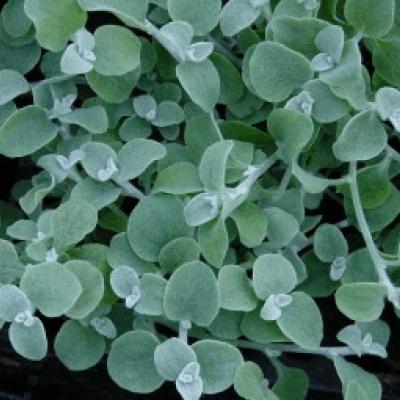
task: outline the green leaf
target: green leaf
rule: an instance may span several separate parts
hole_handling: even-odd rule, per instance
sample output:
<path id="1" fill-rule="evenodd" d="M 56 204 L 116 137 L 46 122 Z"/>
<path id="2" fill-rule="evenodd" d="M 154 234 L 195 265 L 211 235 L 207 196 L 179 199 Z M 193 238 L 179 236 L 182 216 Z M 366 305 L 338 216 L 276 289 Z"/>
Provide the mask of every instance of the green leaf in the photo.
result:
<path id="1" fill-rule="evenodd" d="M 270 113 L 268 120 L 268 129 L 272 136 L 276 139 L 280 153 L 282 154 L 285 160 L 289 161 L 298 155 L 311 139 L 314 132 L 314 126 L 311 118 L 303 113 L 292 109 L 277 109 Z"/>
<path id="2" fill-rule="evenodd" d="M 86 261 L 76 260 L 71 260 L 64 264 L 64 267 L 73 273 L 78 279 L 82 287 L 82 293 L 76 301 L 73 306 L 66 314 L 69 318 L 78 319 L 82 319 L 89 315 L 98 305 L 103 297 L 104 293 L 104 279 L 102 273 L 90 263 Z"/>
<path id="3" fill-rule="evenodd" d="M 24 4 L 24 9 L 26 14 L 32 21 L 36 29 L 36 38 L 42 47 L 53 52 L 62 50 L 71 36 L 80 28 L 84 26 L 86 22 L 86 13 L 80 8 L 75 0 L 61 0 L 56 3 L 51 0 L 26 0 Z"/>
<path id="4" fill-rule="evenodd" d="M 264 210 L 267 216 L 268 225 L 267 226 L 267 237 L 270 245 L 274 248 L 279 248 L 287 246 L 295 237 L 299 231 L 299 224 L 297 220 L 290 214 L 284 211 L 279 208 L 274 207 L 270 207 Z"/>
<path id="5" fill-rule="evenodd" d="M 207 113 L 211 113 L 217 102 L 220 94 L 220 80 L 218 72 L 210 60 L 206 59 L 206 60 L 199 62 L 186 61 L 176 67 L 176 74 L 179 81 L 184 89 L 193 101 L 203 109 Z"/>
<path id="6" fill-rule="evenodd" d="M 213 340 L 202 340 L 195 343 L 192 347 L 196 354 L 200 365 L 201 376 L 204 385 L 203 392 L 206 394 L 213 394 L 221 392 L 227 389 L 233 384 L 236 371 L 243 362 L 243 358 L 239 350 L 235 347 L 227 343 L 220 342 Z"/>
<path id="7" fill-rule="evenodd" d="M 140 67 L 138 67 L 125 74 L 116 76 L 108 76 L 102 75 L 93 70 L 87 73 L 85 77 L 90 88 L 100 97 L 108 103 L 121 103 L 128 99 L 140 76 Z"/>
<path id="8" fill-rule="evenodd" d="M 59 360 L 71 371 L 82 371 L 91 368 L 99 362 L 103 356 L 106 348 L 105 339 L 93 329 L 82 325 L 77 321 L 69 320 L 64 323 L 56 336 L 54 344 L 54 350 Z"/>
<path id="9" fill-rule="evenodd" d="M 382 152 L 386 146 L 387 142 L 387 135 L 384 126 L 379 119 L 377 113 L 370 110 L 366 110 L 356 115 L 347 123 L 338 139 L 333 146 L 333 151 L 337 159 L 345 162 L 347 161 L 368 160 L 374 158 Z"/>
<path id="10" fill-rule="evenodd" d="M 29 300 L 23 291 L 13 285 L 7 284 L 0 287 L 0 297 L 2 300 L 0 304 L 0 320 L 8 322 L 12 322 L 18 314 L 27 311 L 31 311 L 32 307 Z"/>
<path id="11" fill-rule="evenodd" d="M 168 339 L 157 347 L 154 354 L 154 359 L 156 367 L 160 375 L 166 380 L 171 381 L 175 381 L 184 368 L 190 363 L 197 361 L 197 356 L 193 349 L 181 340 L 177 338 Z"/>
<path id="12" fill-rule="evenodd" d="M 315 253 L 319 259 L 325 262 L 333 262 L 336 258 L 341 257 L 346 257 L 348 253 L 348 245 L 346 240 L 339 228 L 334 225 L 328 224 L 323 224 L 319 226 L 314 235 L 314 249 Z"/>
<path id="13" fill-rule="evenodd" d="M 276 400 L 277 398 L 272 395 L 274 394 L 267 393 L 263 385 L 265 381 L 263 372 L 259 366 L 255 363 L 251 361 L 247 361 L 240 365 L 236 371 L 234 379 L 234 388 L 236 393 L 240 396 L 245 399 L 254 400 Z"/>
<path id="14" fill-rule="evenodd" d="M 218 283 L 220 295 L 221 308 L 233 311 L 251 311 L 255 309 L 258 302 L 253 289 L 251 282 L 247 276 L 245 269 L 237 265 L 228 265 L 221 268 L 218 277 Z"/>
<path id="15" fill-rule="evenodd" d="M 186 0 L 167 0 L 168 12 L 172 20 L 185 21 L 189 23 L 192 27 L 196 36 L 203 36 L 205 35 L 215 28 L 218 23 L 221 10 L 221 0 L 200 0 L 193 2 Z"/>
<path id="16" fill-rule="evenodd" d="M 292 295 L 292 302 L 287 306 L 282 309 L 282 316 L 276 321 L 283 333 L 295 343 L 303 348 L 313 350 L 319 347 L 323 337 L 323 323 L 321 314 L 319 308 L 311 297 L 302 292 L 294 292 Z"/>
<path id="17" fill-rule="evenodd" d="M 386 35 L 392 27 L 394 22 L 395 2 L 394 0 L 382 0 L 378 2 L 371 0 L 346 0 L 344 10 L 344 14 L 348 22 L 355 27 L 357 31 L 361 32 L 365 36 L 374 38 L 378 38 Z"/>
<path id="18" fill-rule="evenodd" d="M 396 87 L 400 86 L 400 78 L 398 72 L 400 64 L 400 40 L 396 38 L 397 39 L 389 39 L 376 41 L 373 51 L 373 64 L 376 68 L 376 72 L 387 82 L 392 85 Z"/>
<path id="19" fill-rule="evenodd" d="M 26 35 L 30 31 L 32 24 L 31 20 L 27 16 L 24 11 L 24 0 L 9 0 L 3 7 L 1 14 L 2 14 L 2 21 L 4 28 L 8 34 L 15 38 L 19 38 Z"/>
<path id="20" fill-rule="evenodd" d="M 165 291 L 164 304 L 165 313 L 171 320 L 189 320 L 200 326 L 208 326 L 217 315 L 220 305 L 220 301 L 216 277 L 210 267 L 199 261 L 193 261 L 182 265 L 174 272 L 169 280 Z"/>
<path id="21" fill-rule="evenodd" d="M 163 315 L 164 311 L 163 304 L 164 295 L 167 282 L 164 278 L 156 274 L 149 273 L 145 273 L 141 280 L 141 287 L 142 295 L 135 308 L 135 311 L 140 314 L 155 316 L 159 316 Z"/>
<path id="22" fill-rule="evenodd" d="M 82 293 L 82 287 L 78 279 L 73 273 L 63 266 L 57 263 L 43 263 L 41 264 L 33 265 L 28 268 L 21 279 L 20 286 L 30 300 L 39 310 L 42 314 L 48 317 L 57 317 L 69 311 Z"/>
<path id="23" fill-rule="evenodd" d="M 367 248 L 363 248 L 357 250 L 349 255 L 347 262 L 347 268 L 341 279 L 342 283 L 373 282 L 378 282 L 378 276 L 373 262 Z"/>
<path id="24" fill-rule="evenodd" d="M 250 60 L 250 79 L 258 95 L 263 99 L 275 103 L 287 99 L 294 90 L 300 87 L 306 82 L 312 78 L 312 71 L 309 61 L 302 55 L 278 43 L 268 42 L 262 42 L 257 45 Z"/>
<path id="25" fill-rule="evenodd" d="M 288 339 L 277 325 L 276 321 L 267 321 L 261 318 L 260 315 L 261 308 L 259 307 L 255 310 L 250 312 L 244 313 L 241 325 L 241 330 L 244 336 L 253 341 L 260 343 L 283 342 L 287 342 Z"/>
<path id="26" fill-rule="evenodd" d="M 335 296 L 336 304 L 340 311 L 349 318 L 357 321 L 366 322 L 372 321 L 379 318 L 384 308 L 384 297 L 386 293 L 386 289 L 385 286 L 379 283 L 363 283 L 354 283 L 342 285 L 336 292 Z"/>
<path id="27" fill-rule="evenodd" d="M 77 183 L 71 192 L 71 199 L 81 201 L 89 204 L 98 210 L 100 210 L 116 201 L 118 199 L 121 192 L 121 189 L 117 187 L 114 183 L 110 182 L 99 182 L 89 177 L 86 177 Z"/>
<path id="28" fill-rule="evenodd" d="M 155 267 L 152 263 L 142 260 L 133 250 L 129 243 L 126 232 L 115 235 L 112 239 L 107 254 L 107 261 L 111 268 L 115 269 L 123 265 L 128 266 L 133 269 L 139 274 L 146 272 L 154 272 Z"/>
<path id="29" fill-rule="evenodd" d="M 201 252 L 205 259 L 213 266 L 218 268 L 222 265 L 229 247 L 229 240 L 225 223 L 221 217 L 217 219 L 206 223 L 200 226 L 198 230 L 198 241 Z"/>
<path id="30" fill-rule="evenodd" d="M 350 109 L 348 102 L 334 95 L 329 86 L 320 80 L 316 79 L 308 82 L 304 85 L 304 89 L 308 92 L 314 101 L 312 111 L 312 117 L 318 122 L 325 124 L 340 120 L 342 118 L 347 115 Z"/>
<path id="31" fill-rule="evenodd" d="M 225 5 L 222 10 L 220 18 L 220 26 L 221 30 L 224 35 L 229 37 L 233 36 L 253 23 L 261 13 L 261 10 L 252 6 L 250 1 L 234 0 L 229 0 Z"/>
<path id="32" fill-rule="evenodd" d="M 366 91 L 366 86 L 363 78 L 362 71 L 361 54 L 357 42 L 353 40 L 345 42 L 341 62 L 332 68 L 319 74 L 320 80 L 327 84 L 335 95 L 348 101 L 352 106 L 358 110 L 365 108 L 367 106 Z"/>
<path id="33" fill-rule="evenodd" d="M 149 5 L 149 0 L 131 0 L 127 2 L 123 0 L 77 0 L 81 8 L 87 11 L 103 11 L 110 12 L 119 18 L 129 26 L 136 27 L 138 23 L 140 23 L 144 21 L 146 17 Z"/>
<path id="34" fill-rule="evenodd" d="M 274 294 L 287 293 L 291 292 L 295 288 L 297 281 L 297 275 L 291 263 L 286 258 L 279 254 L 266 254 L 257 258 L 253 267 L 253 277 L 252 275 L 254 289 L 258 298 L 265 300 L 270 296 Z"/>
<path id="35" fill-rule="evenodd" d="M 213 321 L 207 328 L 211 334 L 218 338 L 227 339 L 236 339 L 243 335 L 242 334 L 240 328 L 242 317 L 242 312 L 228 311 L 221 308 L 217 316 Z"/>
<path id="36" fill-rule="evenodd" d="M 86 235 L 87 235 L 94 230 L 97 224 L 97 211 L 93 206 L 79 200 L 69 200 L 56 209 L 52 216 L 52 228 L 53 232 L 54 246 L 57 250 L 61 251 L 68 248 L 70 246 L 78 243 L 84 239 Z"/>
<path id="37" fill-rule="evenodd" d="M 82 57 L 79 51 L 77 44 L 73 43 L 73 44 L 67 46 L 61 58 L 60 64 L 60 68 L 63 73 L 69 75 L 75 75 L 84 74 L 92 70 L 93 66 L 92 62 Z"/>
<path id="38" fill-rule="evenodd" d="M 193 193 L 199 192 L 203 190 L 203 186 L 199 178 L 199 174 L 197 168 L 194 164 L 187 162 L 178 162 L 162 170 L 155 180 L 152 192 L 157 193 L 163 192 L 178 195 Z"/>
<path id="39" fill-rule="evenodd" d="M 22 157 L 33 153 L 53 140 L 57 134 L 57 128 L 49 119 L 45 110 L 37 106 L 32 105 L 17 110 L 4 122 L 0 128 L 0 153 L 11 158 Z"/>
<path id="40" fill-rule="evenodd" d="M 345 395 L 346 391 L 350 382 L 356 382 L 364 389 L 366 394 L 368 395 L 367 400 L 377 400 L 381 399 L 382 394 L 382 390 L 381 385 L 378 379 L 373 375 L 363 370 L 363 369 L 356 365 L 347 361 L 341 357 L 336 356 L 333 360 L 335 368 L 342 383 L 342 390 Z"/>
<path id="41" fill-rule="evenodd" d="M 127 233 L 130 244 L 139 257 L 147 261 L 157 261 L 161 250 L 167 243 L 178 237 L 191 236 L 192 230 L 186 223 L 183 214 L 183 206 L 181 202 L 173 196 L 167 195 L 155 195 L 143 198 L 134 209 L 129 219 Z"/>
<path id="42" fill-rule="evenodd" d="M 315 43 L 318 49 L 323 53 L 330 55 L 336 63 L 339 63 L 341 60 L 344 44 L 344 33 L 343 29 L 339 26 L 334 25 L 330 25 L 325 28 L 319 32 L 315 39 Z"/>
<path id="43" fill-rule="evenodd" d="M 156 390 L 162 385 L 163 381 L 154 364 L 154 354 L 155 350 L 159 344 L 159 340 L 152 334 L 144 331 L 132 331 L 124 334 L 113 342 L 111 348 L 107 361 L 108 371 L 114 382 L 124 389 L 136 393 L 150 393 Z"/>
<path id="44" fill-rule="evenodd" d="M 103 25 L 96 30 L 94 34 L 95 40 L 95 46 L 93 51 L 96 57 L 94 64 L 95 71 L 105 76 L 116 75 L 118 76 L 126 74 L 139 66 L 140 62 L 141 41 L 130 30 L 116 25 Z"/>
<path id="45" fill-rule="evenodd" d="M 29 91 L 29 85 L 23 75 L 16 71 L 12 70 L 5 69 L 0 71 L 0 106 L 5 104 L 12 100 L 20 95 Z"/>
<path id="46" fill-rule="evenodd" d="M 328 265 L 317 258 L 313 251 L 307 251 L 302 258 L 302 260 L 306 266 L 307 278 L 298 288 L 298 290 L 302 291 L 314 298 L 322 298 L 327 297 L 333 294 L 338 285 L 338 283 L 330 278 L 330 269 Z"/>
<path id="47" fill-rule="evenodd" d="M 4 240 L 0 239 L 0 283 L 5 284 L 10 283 L 21 276 L 23 272 L 23 266 L 18 258 L 18 254 L 14 246 L 11 242 Z M 3 220 L 3 214 L 1 220 Z"/>
<path id="48" fill-rule="evenodd" d="M 233 141 L 221 141 L 211 145 L 205 151 L 199 164 L 199 177 L 207 192 L 221 192 L 225 186 L 225 178 L 226 166 L 230 152 L 232 151 L 233 145 Z"/>
<path id="49" fill-rule="evenodd" d="M 84 108 L 76 109 L 70 113 L 62 116 L 58 119 L 63 122 L 80 126 L 90 132 L 94 134 L 98 134 L 106 132 L 108 125 L 108 120 L 107 115 L 104 108 L 100 106 L 96 106 Z"/>
<path id="50" fill-rule="evenodd" d="M 116 177 L 118 181 L 123 182 L 131 180 L 142 174 L 152 163 L 165 157 L 167 152 L 164 146 L 156 141 L 139 138 L 131 141 L 125 144 L 118 153 L 118 164 L 120 169 Z"/>
<path id="51" fill-rule="evenodd" d="M 0 69 L 12 69 L 24 74 L 32 70 L 39 60 L 41 55 L 40 46 L 35 42 L 20 46 L 16 47 L 0 42 Z"/>
<path id="52" fill-rule="evenodd" d="M 10 342 L 14 350 L 23 357 L 33 361 L 40 361 L 46 356 L 48 348 L 46 333 L 42 322 L 36 317 L 34 317 L 34 322 L 30 327 L 20 323 L 14 322 L 10 325 L 9 332 L 9 336 Z"/>
<path id="53" fill-rule="evenodd" d="M 218 101 L 219 104 L 229 105 L 237 103 L 243 95 L 245 87 L 244 87 L 241 76 L 239 72 L 232 62 L 227 58 L 219 53 L 215 52 L 210 55 L 210 59 L 213 63 L 217 70 L 220 77 L 220 95 Z"/>
<path id="54" fill-rule="evenodd" d="M 250 202 L 245 202 L 235 210 L 230 216 L 236 223 L 241 243 L 247 247 L 252 248 L 261 244 L 265 238 L 266 234 L 268 221 L 264 212 L 256 205 Z"/>
<path id="55" fill-rule="evenodd" d="M 368 400 L 368 396 L 364 390 L 363 387 L 354 381 L 350 381 L 348 385 L 347 386 L 344 398 L 344 400 Z"/>
<path id="56" fill-rule="evenodd" d="M 183 122 L 185 118 L 184 113 L 180 106 L 176 103 L 171 101 L 163 101 L 158 105 L 155 119 L 151 121 L 153 125 L 159 127 L 166 127 L 179 124 Z"/>
<path id="57" fill-rule="evenodd" d="M 178 267 L 185 263 L 198 260 L 200 256 L 200 251 L 199 247 L 197 243 L 194 239 L 186 237 L 178 238 L 173 240 L 164 246 L 161 250 L 159 256 L 159 262 L 162 268 L 166 271 L 171 273 L 175 271 Z"/>
<path id="58" fill-rule="evenodd" d="M 277 380 L 273 387 L 274 393 L 282 400 L 305 400 L 308 392 L 309 384 L 309 380 L 307 374 L 303 370 L 295 368 L 290 368 L 285 366 L 277 360 L 275 360 L 274 365 L 276 369 L 278 379 Z"/>
<path id="59" fill-rule="evenodd" d="M 117 157 L 115 151 L 109 146 L 103 143 L 97 142 L 87 142 L 81 146 L 84 156 L 81 163 L 87 174 L 94 179 L 102 181 L 108 180 L 103 178 L 100 171 L 106 171 L 109 167 L 109 163 L 111 159 L 115 164 Z M 116 171 L 112 170 L 110 178 Z"/>

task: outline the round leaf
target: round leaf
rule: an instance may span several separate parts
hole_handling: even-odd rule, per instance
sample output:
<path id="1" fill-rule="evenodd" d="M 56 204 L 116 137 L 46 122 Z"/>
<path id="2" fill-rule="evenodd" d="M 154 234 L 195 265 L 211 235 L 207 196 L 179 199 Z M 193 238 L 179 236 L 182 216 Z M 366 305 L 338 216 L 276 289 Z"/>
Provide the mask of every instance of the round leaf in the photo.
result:
<path id="1" fill-rule="evenodd" d="M 177 66 L 176 70 L 176 74 L 182 86 L 193 101 L 195 103 L 201 107 L 206 113 L 210 113 L 213 109 L 217 102 L 220 94 L 220 80 L 218 72 L 210 60 L 207 59 L 200 62 L 196 62 L 187 61 Z"/>
<path id="2" fill-rule="evenodd" d="M 221 0 L 198 0 L 195 2 L 188 0 L 168 0 L 167 4 L 168 6 L 168 12 L 172 19 L 180 21 L 180 20 L 188 22 L 192 26 L 196 36 L 203 36 L 205 35 L 215 28 L 218 23 L 219 17 L 221 10 Z"/>
<path id="3" fill-rule="evenodd" d="M 84 26 L 86 21 L 86 13 L 79 6 L 76 0 L 62 0 L 55 2 L 51 0 L 26 0 L 24 4 L 24 9 L 26 14 L 32 21 L 36 29 L 36 38 L 42 47 L 53 52 L 62 50 L 71 36 L 80 28 Z"/>
<path id="4" fill-rule="evenodd" d="M 95 365 L 101 360 L 106 348 L 105 339 L 93 329 L 82 325 L 77 321 L 69 320 L 64 323 L 58 333 L 55 339 L 54 346 L 55 352 L 60 361 L 70 370 L 75 371 L 80 371 L 88 369 Z"/>
<path id="5" fill-rule="evenodd" d="M 335 295 L 336 304 L 340 311 L 348 317 L 354 320 L 362 322 L 368 322 L 378 319 L 382 312 L 384 307 L 384 297 L 386 293 L 386 289 L 382 284 L 376 283 L 352 283 L 342 285 L 337 291 Z"/>
<path id="6" fill-rule="evenodd" d="M 48 317 L 55 317 L 60 316 L 70 310 L 82 292 L 82 287 L 78 279 L 75 275 L 66 268 L 56 263 L 43 263 L 35 265 L 29 267 L 24 274 L 20 284 L 21 288 L 27 295 L 30 300 L 39 310 L 42 314 Z"/>
<path id="7" fill-rule="evenodd" d="M 368 160 L 377 156 L 383 151 L 387 143 L 387 137 L 385 129 L 376 112 L 370 110 L 366 110 L 356 115 L 347 123 L 338 139 L 333 146 L 333 151 L 337 159 L 344 161 Z"/>
<path id="8" fill-rule="evenodd" d="M 57 128 L 49 119 L 45 110 L 40 107 L 31 105 L 20 109 L 16 111 L 1 125 L 0 132 L 0 153 L 11 158 L 18 157 L 22 157 L 33 153 L 53 140 L 57 134 Z"/>
<path id="9" fill-rule="evenodd" d="M 194 239 L 186 237 L 178 238 L 173 240 L 167 244 L 161 249 L 159 257 L 159 262 L 162 268 L 167 271 L 173 273 L 178 267 L 187 262 L 194 261 L 199 259 L 200 253 L 199 247 L 197 243 Z"/>
<path id="10" fill-rule="evenodd" d="M 139 139 L 134 139 L 123 146 L 118 154 L 118 162 L 120 169 L 116 178 L 119 181 L 123 182 L 128 181 L 142 174 L 152 163 L 165 157 L 167 153 L 165 147 L 156 141 L 138 138 Z"/>
<path id="11" fill-rule="evenodd" d="M 370 0 L 347 0 L 344 9 L 344 14 L 348 22 L 356 28 L 360 32 L 366 36 L 376 38 L 386 35 L 392 27 L 394 22 L 395 4 L 395 0 L 382 0 L 378 1 Z"/>
<path id="12" fill-rule="evenodd" d="M 283 333 L 295 343 L 303 348 L 313 350 L 319 348 L 323 335 L 323 323 L 321 314 L 319 308 L 311 297 L 304 293 L 300 292 L 294 292 L 292 295 L 292 303 L 282 309 L 282 316 L 276 321 Z"/>
<path id="13" fill-rule="evenodd" d="M 108 371 L 114 382 L 124 389 L 136 393 L 150 393 L 156 390 L 162 385 L 163 381 L 154 364 L 154 352 L 159 343 L 158 339 L 152 334 L 144 331 L 136 331 L 132 332 L 128 332 L 121 336 L 112 343 L 111 349 L 107 361 Z"/>
<path id="14" fill-rule="evenodd" d="M 221 392 L 227 389 L 233 384 L 236 371 L 243 362 L 243 358 L 239 350 L 235 347 L 227 343 L 220 342 L 213 340 L 202 340 L 195 343 L 192 347 L 196 354 L 200 365 L 200 375 L 203 381 L 205 394 L 213 394 Z"/>
<path id="15" fill-rule="evenodd" d="M 265 300 L 270 296 L 274 294 L 285 294 L 290 292 L 295 288 L 297 281 L 297 276 L 295 270 L 290 262 L 284 256 L 277 254 L 266 254 L 257 258 L 257 259 L 253 267 L 253 284 L 255 292 L 261 300 Z"/>
<path id="16" fill-rule="evenodd" d="M 21 94 L 29 91 L 29 85 L 25 78 L 17 71 L 4 69 L 0 71 L 0 106 L 5 104 Z"/>
<path id="17" fill-rule="evenodd" d="M 251 311 L 255 309 L 257 305 L 257 299 L 250 281 L 247 276 L 245 269 L 236 265 L 228 265 L 221 268 L 218 277 L 218 283 L 221 300 L 221 308 L 233 311 Z"/>
<path id="18" fill-rule="evenodd" d="M 63 266 L 73 273 L 78 279 L 82 287 L 82 292 L 81 294 L 71 309 L 67 313 L 67 317 L 75 319 L 81 319 L 85 317 L 95 309 L 102 299 L 104 292 L 104 278 L 100 271 L 90 263 L 86 261 L 72 260 L 63 265 Z"/>
<path id="19" fill-rule="evenodd" d="M 296 89 L 312 78 L 313 73 L 309 62 L 304 56 L 278 43 L 270 42 L 262 42 L 257 45 L 250 60 L 250 76 L 251 82 L 260 97 L 270 102 L 279 102 L 285 100 Z"/>
<path id="20" fill-rule="evenodd" d="M 8 322 L 12 322 L 17 315 L 22 312 L 31 310 L 31 305 L 29 300 L 23 291 L 21 291 L 17 286 L 7 284 L 0 287 L 0 319 Z"/>
<path id="21" fill-rule="evenodd" d="M 51 221 L 55 248 L 61 250 L 65 249 L 72 245 L 77 243 L 84 239 L 86 235 L 94 230 L 97 224 L 97 210 L 92 206 L 87 203 L 77 200 L 69 200 L 56 209 L 52 216 L 52 220 Z"/>
<path id="22" fill-rule="evenodd" d="M 325 262 L 333 262 L 336 258 L 341 257 L 346 257 L 348 252 L 348 245 L 346 240 L 339 228 L 334 225 L 328 224 L 324 224 L 319 226 L 315 233 L 314 238 L 314 249 L 315 253 L 319 259 Z"/>
<path id="23" fill-rule="evenodd" d="M 163 247 L 172 240 L 176 238 L 191 235 L 192 229 L 187 225 L 183 216 L 183 206 L 181 202 L 173 196 L 165 195 L 156 195 L 143 198 L 133 211 L 129 219 L 128 226 L 128 239 L 133 249 L 143 260 L 150 261 L 157 261 L 160 252 Z"/>
<path id="24" fill-rule="evenodd" d="M 182 265 L 174 272 L 169 280 L 165 291 L 164 304 L 165 313 L 171 320 L 189 320 L 200 326 L 205 326 L 209 325 L 218 313 L 220 302 L 217 281 L 213 272 L 210 267 L 199 261 L 194 261 Z"/>
<path id="25" fill-rule="evenodd" d="M 94 32 L 95 42 L 95 46 L 93 50 L 96 57 L 94 64 L 95 71 L 105 76 L 114 75 L 123 75 L 137 68 L 140 62 L 141 41 L 132 32 L 125 28 L 113 25 L 103 25 Z"/>
<path id="26" fill-rule="evenodd" d="M 42 322 L 36 317 L 34 317 L 34 324 L 28 327 L 23 324 L 14 322 L 10 325 L 9 332 L 9 336 L 10 342 L 15 351 L 22 356 L 30 360 L 37 361 L 41 360 L 46 356 L 48 348 L 46 333 Z"/>
<path id="27" fill-rule="evenodd" d="M 184 368 L 190 363 L 197 361 L 197 356 L 193 349 L 181 340 L 177 338 L 170 338 L 157 347 L 154 354 L 154 359 L 156 367 L 160 375 L 165 379 L 169 381 L 175 381 Z"/>

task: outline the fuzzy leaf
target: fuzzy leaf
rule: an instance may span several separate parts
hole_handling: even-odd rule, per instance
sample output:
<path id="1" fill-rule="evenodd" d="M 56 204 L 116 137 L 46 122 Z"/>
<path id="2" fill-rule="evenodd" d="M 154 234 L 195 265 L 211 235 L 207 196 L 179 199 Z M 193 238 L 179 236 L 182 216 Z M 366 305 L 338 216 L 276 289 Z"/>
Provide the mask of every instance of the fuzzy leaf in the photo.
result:
<path id="1" fill-rule="evenodd" d="M 159 344 L 159 340 L 152 334 L 144 331 L 132 331 L 124 334 L 113 342 L 111 348 L 107 361 L 108 371 L 114 382 L 124 389 L 136 393 L 150 393 L 156 390 L 162 385 L 163 381 L 156 368 L 154 362 L 154 353 L 156 348 Z"/>
<path id="2" fill-rule="evenodd" d="M 82 287 L 77 277 L 65 267 L 57 263 L 44 263 L 35 265 L 28 268 L 21 279 L 20 287 L 26 294 L 34 306 L 36 306 L 42 314 L 48 317 L 57 317 L 69 311 L 82 293 Z"/>
<path id="3" fill-rule="evenodd" d="M 182 265 L 174 272 L 169 280 L 165 291 L 164 304 L 165 313 L 171 320 L 189 320 L 200 326 L 208 326 L 217 315 L 220 305 L 220 301 L 216 277 L 210 267 L 199 261 L 193 261 Z"/>
<path id="4" fill-rule="evenodd" d="M 129 241 L 133 249 L 143 260 L 150 261 L 157 261 L 160 252 L 163 247 L 172 240 L 179 237 L 191 236 L 192 230 L 186 223 L 183 216 L 183 206 L 181 202 L 173 196 L 165 195 L 155 195 L 144 198 L 140 202 L 134 209 L 129 219 L 127 232 Z"/>
<path id="5" fill-rule="evenodd" d="M 220 342 L 213 340 L 202 340 L 195 343 L 192 347 L 197 356 L 198 362 L 200 364 L 201 376 L 204 386 L 204 394 L 213 394 L 221 392 L 227 389 L 233 384 L 235 375 L 237 369 L 243 362 L 243 358 L 239 350 L 235 347 L 227 343 Z"/>
<path id="6" fill-rule="evenodd" d="M 82 325 L 78 321 L 71 320 L 64 322 L 55 339 L 54 346 L 55 352 L 60 361 L 71 371 L 82 371 L 92 367 L 98 363 L 104 354 L 106 346 L 104 338 L 93 329 Z"/>
<path id="7" fill-rule="evenodd" d="M 309 61 L 302 55 L 278 43 L 268 42 L 262 42 L 257 45 L 250 60 L 250 79 L 258 95 L 265 100 L 276 103 L 287 99 L 294 90 L 300 87 L 306 82 L 312 78 L 312 71 Z"/>
<path id="8" fill-rule="evenodd" d="M 17 110 L 0 126 L 0 153 L 11 158 L 22 157 L 33 153 L 53 140 L 56 136 L 57 132 L 57 128 L 49 119 L 45 110 L 37 106 L 32 105 Z"/>

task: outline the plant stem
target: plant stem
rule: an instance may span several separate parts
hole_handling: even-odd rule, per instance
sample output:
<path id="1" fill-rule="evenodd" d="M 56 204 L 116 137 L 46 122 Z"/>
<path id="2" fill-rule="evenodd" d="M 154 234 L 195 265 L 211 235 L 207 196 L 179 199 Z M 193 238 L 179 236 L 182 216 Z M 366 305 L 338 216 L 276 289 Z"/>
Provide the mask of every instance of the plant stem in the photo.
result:
<path id="1" fill-rule="evenodd" d="M 238 347 L 262 351 L 265 353 L 269 351 L 276 351 L 288 353 L 304 354 L 319 355 L 324 356 L 330 358 L 334 356 L 344 356 L 357 355 L 354 351 L 346 346 L 330 347 L 320 347 L 313 350 L 305 349 L 293 344 L 261 344 L 243 340 L 239 340 L 237 343 Z"/>
<path id="2" fill-rule="evenodd" d="M 122 188 L 124 192 L 127 196 L 135 198 L 139 200 L 143 199 L 145 196 L 146 198 L 145 194 L 128 181 L 124 182 L 119 182 L 115 180 L 113 180 L 116 184 Z"/>
<path id="3" fill-rule="evenodd" d="M 388 300 L 393 303 L 395 307 L 400 308 L 400 300 L 396 288 L 391 281 L 386 270 L 387 266 L 384 260 L 381 256 L 374 242 L 367 222 L 363 211 L 357 183 L 357 162 L 350 162 L 350 176 L 351 178 L 349 184 L 354 208 L 359 227 L 371 258 L 373 262 L 380 281 L 386 288 Z"/>
<path id="4" fill-rule="evenodd" d="M 223 141 L 224 139 L 224 138 L 217 122 L 215 119 L 214 113 L 212 112 L 209 114 L 213 125 L 216 131 L 220 141 Z"/>

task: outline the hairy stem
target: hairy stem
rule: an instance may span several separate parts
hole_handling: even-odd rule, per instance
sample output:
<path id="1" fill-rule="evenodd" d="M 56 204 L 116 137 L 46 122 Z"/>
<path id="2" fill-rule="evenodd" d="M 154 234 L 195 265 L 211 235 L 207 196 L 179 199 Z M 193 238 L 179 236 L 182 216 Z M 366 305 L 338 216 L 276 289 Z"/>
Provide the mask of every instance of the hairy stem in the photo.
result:
<path id="1" fill-rule="evenodd" d="M 391 281 L 386 270 L 387 266 L 384 260 L 381 256 L 374 242 L 367 222 L 363 211 L 357 183 L 357 162 L 350 162 L 350 176 L 351 178 L 349 184 L 354 208 L 358 224 L 371 258 L 373 262 L 380 281 L 386 287 L 388 300 L 393 303 L 396 307 L 400 307 L 400 300 L 396 288 Z"/>

